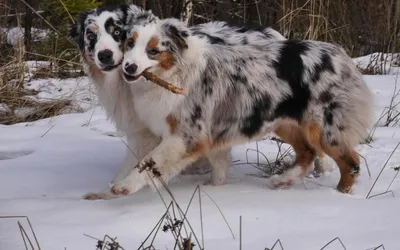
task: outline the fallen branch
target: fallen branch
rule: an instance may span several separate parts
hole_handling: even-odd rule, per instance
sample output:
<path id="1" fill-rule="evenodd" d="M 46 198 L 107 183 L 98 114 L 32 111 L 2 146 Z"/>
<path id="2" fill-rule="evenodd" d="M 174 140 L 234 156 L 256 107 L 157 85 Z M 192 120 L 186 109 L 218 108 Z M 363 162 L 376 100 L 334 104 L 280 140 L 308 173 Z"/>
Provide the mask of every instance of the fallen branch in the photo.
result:
<path id="1" fill-rule="evenodd" d="M 166 81 L 159 78 L 154 74 L 148 71 L 144 71 L 142 74 L 142 76 L 146 78 L 147 80 L 151 81 L 156 84 L 176 94 L 186 95 L 183 89 L 181 88 L 179 88 L 170 83 L 166 82 Z"/>

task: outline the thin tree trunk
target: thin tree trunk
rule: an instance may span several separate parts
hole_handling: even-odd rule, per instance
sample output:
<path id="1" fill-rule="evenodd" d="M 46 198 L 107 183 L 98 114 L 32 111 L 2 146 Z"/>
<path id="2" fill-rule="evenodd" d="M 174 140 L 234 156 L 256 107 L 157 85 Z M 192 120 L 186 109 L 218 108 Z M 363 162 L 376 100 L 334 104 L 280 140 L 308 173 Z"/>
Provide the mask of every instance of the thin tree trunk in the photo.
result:
<path id="1" fill-rule="evenodd" d="M 24 39 L 25 51 L 27 52 L 31 52 L 31 47 L 32 37 L 32 33 L 31 35 L 32 28 L 33 14 L 31 10 L 28 6 L 25 6 L 25 10 L 24 31 Z M 26 0 L 27 4 L 31 6 L 32 6 L 32 4 L 33 0 Z"/>
<path id="2" fill-rule="evenodd" d="M 193 1 L 191 0 L 184 0 L 183 3 L 183 12 L 181 16 L 182 16 L 182 21 L 187 24 L 189 24 L 189 22 L 192 16 L 193 10 Z"/>

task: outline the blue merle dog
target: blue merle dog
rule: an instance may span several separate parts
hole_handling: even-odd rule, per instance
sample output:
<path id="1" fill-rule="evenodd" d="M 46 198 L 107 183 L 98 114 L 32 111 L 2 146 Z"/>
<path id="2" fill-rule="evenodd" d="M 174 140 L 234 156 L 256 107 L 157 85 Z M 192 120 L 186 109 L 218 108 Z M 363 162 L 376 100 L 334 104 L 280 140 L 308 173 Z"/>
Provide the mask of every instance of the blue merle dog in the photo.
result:
<path id="1" fill-rule="evenodd" d="M 340 169 L 341 177 L 337 187 L 340 192 L 350 193 L 360 170 L 360 161 L 354 148 L 365 136 L 372 120 L 372 96 L 359 71 L 344 50 L 338 46 L 323 42 L 286 40 L 273 42 L 260 36 L 255 39 L 243 39 L 238 43 L 231 43 L 229 39 L 201 34 L 175 19 L 166 19 L 143 25 L 137 25 L 128 30 L 126 48 L 123 62 L 124 78 L 142 92 L 142 98 L 134 108 L 139 111 L 148 112 L 147 107 L 153 105 L 152 110 L 158 109 L 153 104 L 156 97 L 158 108 L 165 110 L 159 120 L 152 118 L 144 121 L 155 125 L 151 129 L 162 135 L 162 141 L 156 148 L 143 158 L 132 175 L 147 169 L 155 176 L 166 179 L 178 173 L 196 159 L 209 153 L 228 148 L 235 144 L 258 140 L 267 133 L 274 132 L 294 147 L 296 159 L 291 168 L 281 175 L 272 177 L 273 184 L 277 187 L 288 186 L 307 173 L 316 155 L 320 152 L 324 152 L 335 160 Z M 141 75 L 146 69 L 159 77 L 184 89 L 187 95 L 174 95 L 144 80 Z M 137 191 L 131 186 L 129 177 L 111 186 L 111 191 L 115 194 L 127 194 Z M 235 39 L 241 39 L 239 34 Z"/>

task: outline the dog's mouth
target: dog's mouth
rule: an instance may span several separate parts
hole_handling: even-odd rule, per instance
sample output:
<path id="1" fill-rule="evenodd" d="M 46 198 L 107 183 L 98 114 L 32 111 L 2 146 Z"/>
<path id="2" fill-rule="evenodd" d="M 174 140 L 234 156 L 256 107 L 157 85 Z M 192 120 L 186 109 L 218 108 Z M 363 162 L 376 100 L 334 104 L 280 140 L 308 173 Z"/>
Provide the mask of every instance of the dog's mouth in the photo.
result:
<path id="1" fill-rule="evenodd" d="M 131 75 L 128 74 L 124 72 L 124 77 L 126 81 L 131 82 L 138 80 L 140 78 L 141 74 L 135 76 Z"/>
<path id="2" fill-rule="evenodd" d="M 107 72 L 109 72 L 115 69 L 120 65 L 121 65 L 121 61 L 120 63 L 114 65 L 110 65 L 102 68 L 102 71 Z"/>

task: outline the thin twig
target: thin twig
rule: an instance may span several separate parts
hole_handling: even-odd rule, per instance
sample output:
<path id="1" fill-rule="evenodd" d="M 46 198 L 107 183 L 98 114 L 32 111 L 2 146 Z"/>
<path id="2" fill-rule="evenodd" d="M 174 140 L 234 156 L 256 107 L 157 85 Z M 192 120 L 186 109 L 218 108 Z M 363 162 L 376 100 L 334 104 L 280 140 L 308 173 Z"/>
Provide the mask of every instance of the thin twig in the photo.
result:
<path id="1" fill-rule="evenodd" d="M 68 9 L 65 5 L 63 1 L 61 0 L 58 1 L 62 4 L 62 5 L 65 10 L 69 16 L 73 24 L 75 24 L 75 20 L 74 19 L 70 13 Z"/>
<path id="2" fill-rule="evenodd" d="M 233 239 L 235 239 L 235 237 L 233 231 L 224 215 L 222 211 L 218 205 L 209 194 L 202 189 L 201 190 L 202 192 L 207 195 L 210 200 L 212 201 L 219 211 L 221 215 L 225 221 L 225 222 L 227 225 L 232 235 Z"/>
<path id="3" fill-rule="evenodd" d="M 336 238 L 327 243 L 325 246 L 320 249 L 321 250 L 323 250 L 324 249 L 335 241 L 339 241 L 344 250 L 347 250 L 345 246 L 339 237 L 336 237 Z"/>
<path id="4" fill-rule="evenodd" d="M 148 71 L 144 71 L 142 74 L 142 76 L 146 78 L 148 80 L 170 91 L 173 93 L 178 94 L 185 95 L 185 91 L 181 88 L 179 88 L 168 82 L 162 79 L 161 79 L 154 74 Z"/>
<path id="5" fill-rule="evenodd" d="M 278 239 L 273 245 L 271 249 L 267 248 L 264 249 L 267 250 L 273 250 L 279 243 L 279 245 L 281 248 L 281 250 L 284 250 L 282 243 L 280 239 Z"/>
<path id="6" fill-rule="evenodd" d="M 83 125 L 87 127 L 89 126 L 95 112 L 97 107 L 95 107 L 92 112 L 90 116 L 88 122 L 87 120 L 86 124 Z"/>
<path id="7" fill-rule="evenodd" d="M 370 179 L 372 177 L 368 163 L 365 157 L 359 153 L 357 153 L 364 161 L 366 165 L 369 177 Z"/>
<path id="8" fill-rule="evenodd" d="M 202 248 L 205 249 L 204 239 L 204 235 L 203 220 L 202 204 L 201 199 L 201 194 L 199 186 L 198 187 L 198 192 L 199 198 L 200 214 L 200 219 L 201 227 L 202 243 Z"/>
<path id="9" fill-rule="evenodd" d="M 11 219 L 22 218 L 26 219 L 28 223 L 31 230 L 32 234 L 33 235 L 38 248 L 38 250 L 42 250 L 41 249 L 39 242 L 32 225 L 28 217 L 26 216 L 0 216 L 0 219 Z"/>
<path id="10" fill-rule="evenodd" d="M 55 127 L 55 125 L 52 125 L 45 133 L 41 135 L 41 138 L 43 138 L 51 129 Z"/>
<path id="11" fill-rule="evenodd" d="M 33 250 L 35 249 L 32 242 L 31 241 L 25 230 L 19 221 L 17 223 L 23 237 L 25 243 L 25 238 L 27 239 L 32 249 Z"/>
<path id="12" fill-rule="evenodd" d="M 18 225 L 20 230 L 21 236 L 23 240 L 25 247 L 26 250 L 28 250 L 28 248 L 24 234 L 22 227 L 18 221 Z"/>
<path id="13" fill-rule="evenodd" d="M 368 193 L 366 197 L 366 199 L 369 199 L 369 195 L 370 195 L 377 182 L 386 166 L 394 153 L 396 151 L 400 144 L 400 141 L 391 153 L 389 157 L 387 159 L 385 163 L 377 177 L 371 188 Z"/>
<path id="14" fill-rule="evenodd" d="M 191 198 L 190 199 L 186 209 L 184 213 L 184 216 L 183 217 L 185 221 L 187 217 L 187 214 L 191 205 L 195 195 L 196 195 L 196 192 L 200 192 L 200 186 L 198 185 L 192 194 Z M 178 233 L 180 234 L 180 232 L 182 228 L 183 227 L 181 227 Z M 174 248 L 175 250 L 176 246 L 176 244 Z"/>
<path id="15" fill-rule="evenodd" d="M 240 216 L 239 219 L 239 250 L 242 250 L 242 216 Z"/>
<path id="16" fill-rule="evenodd" d="M 44 54 L 39 54 L 32 52 L 27 52 L 25 53 L 29 54 L 45 58 L 49 59 L 56 60 L 63 62 L 72 64 L 76 66 L 81 66 L 81 64 L 71 61 L 62 59 L 61 58 L 57 58 L 52 56 L 42 55 Z"/>
<path id="17" fill-rule="evenodd" d="M 159 229 L 158 225 L 162 225 L 162 223 L 167 215 L 168 212 L 170 207 L 171 207 L 173 203 L 171 202 L 169 206 L 168 205 L 167 210 L 160 219 L 157 223 L 153 228 L 149 234 L 142 243 L 139 247 L 138 250 L 140 250 L 141 247 L 142 249 L 144 245 L 151 236 L 158 226 L 157 232 Z M 150 245 L 151 246 L 152 246 L 154 241 L 154 237 Z"/>

